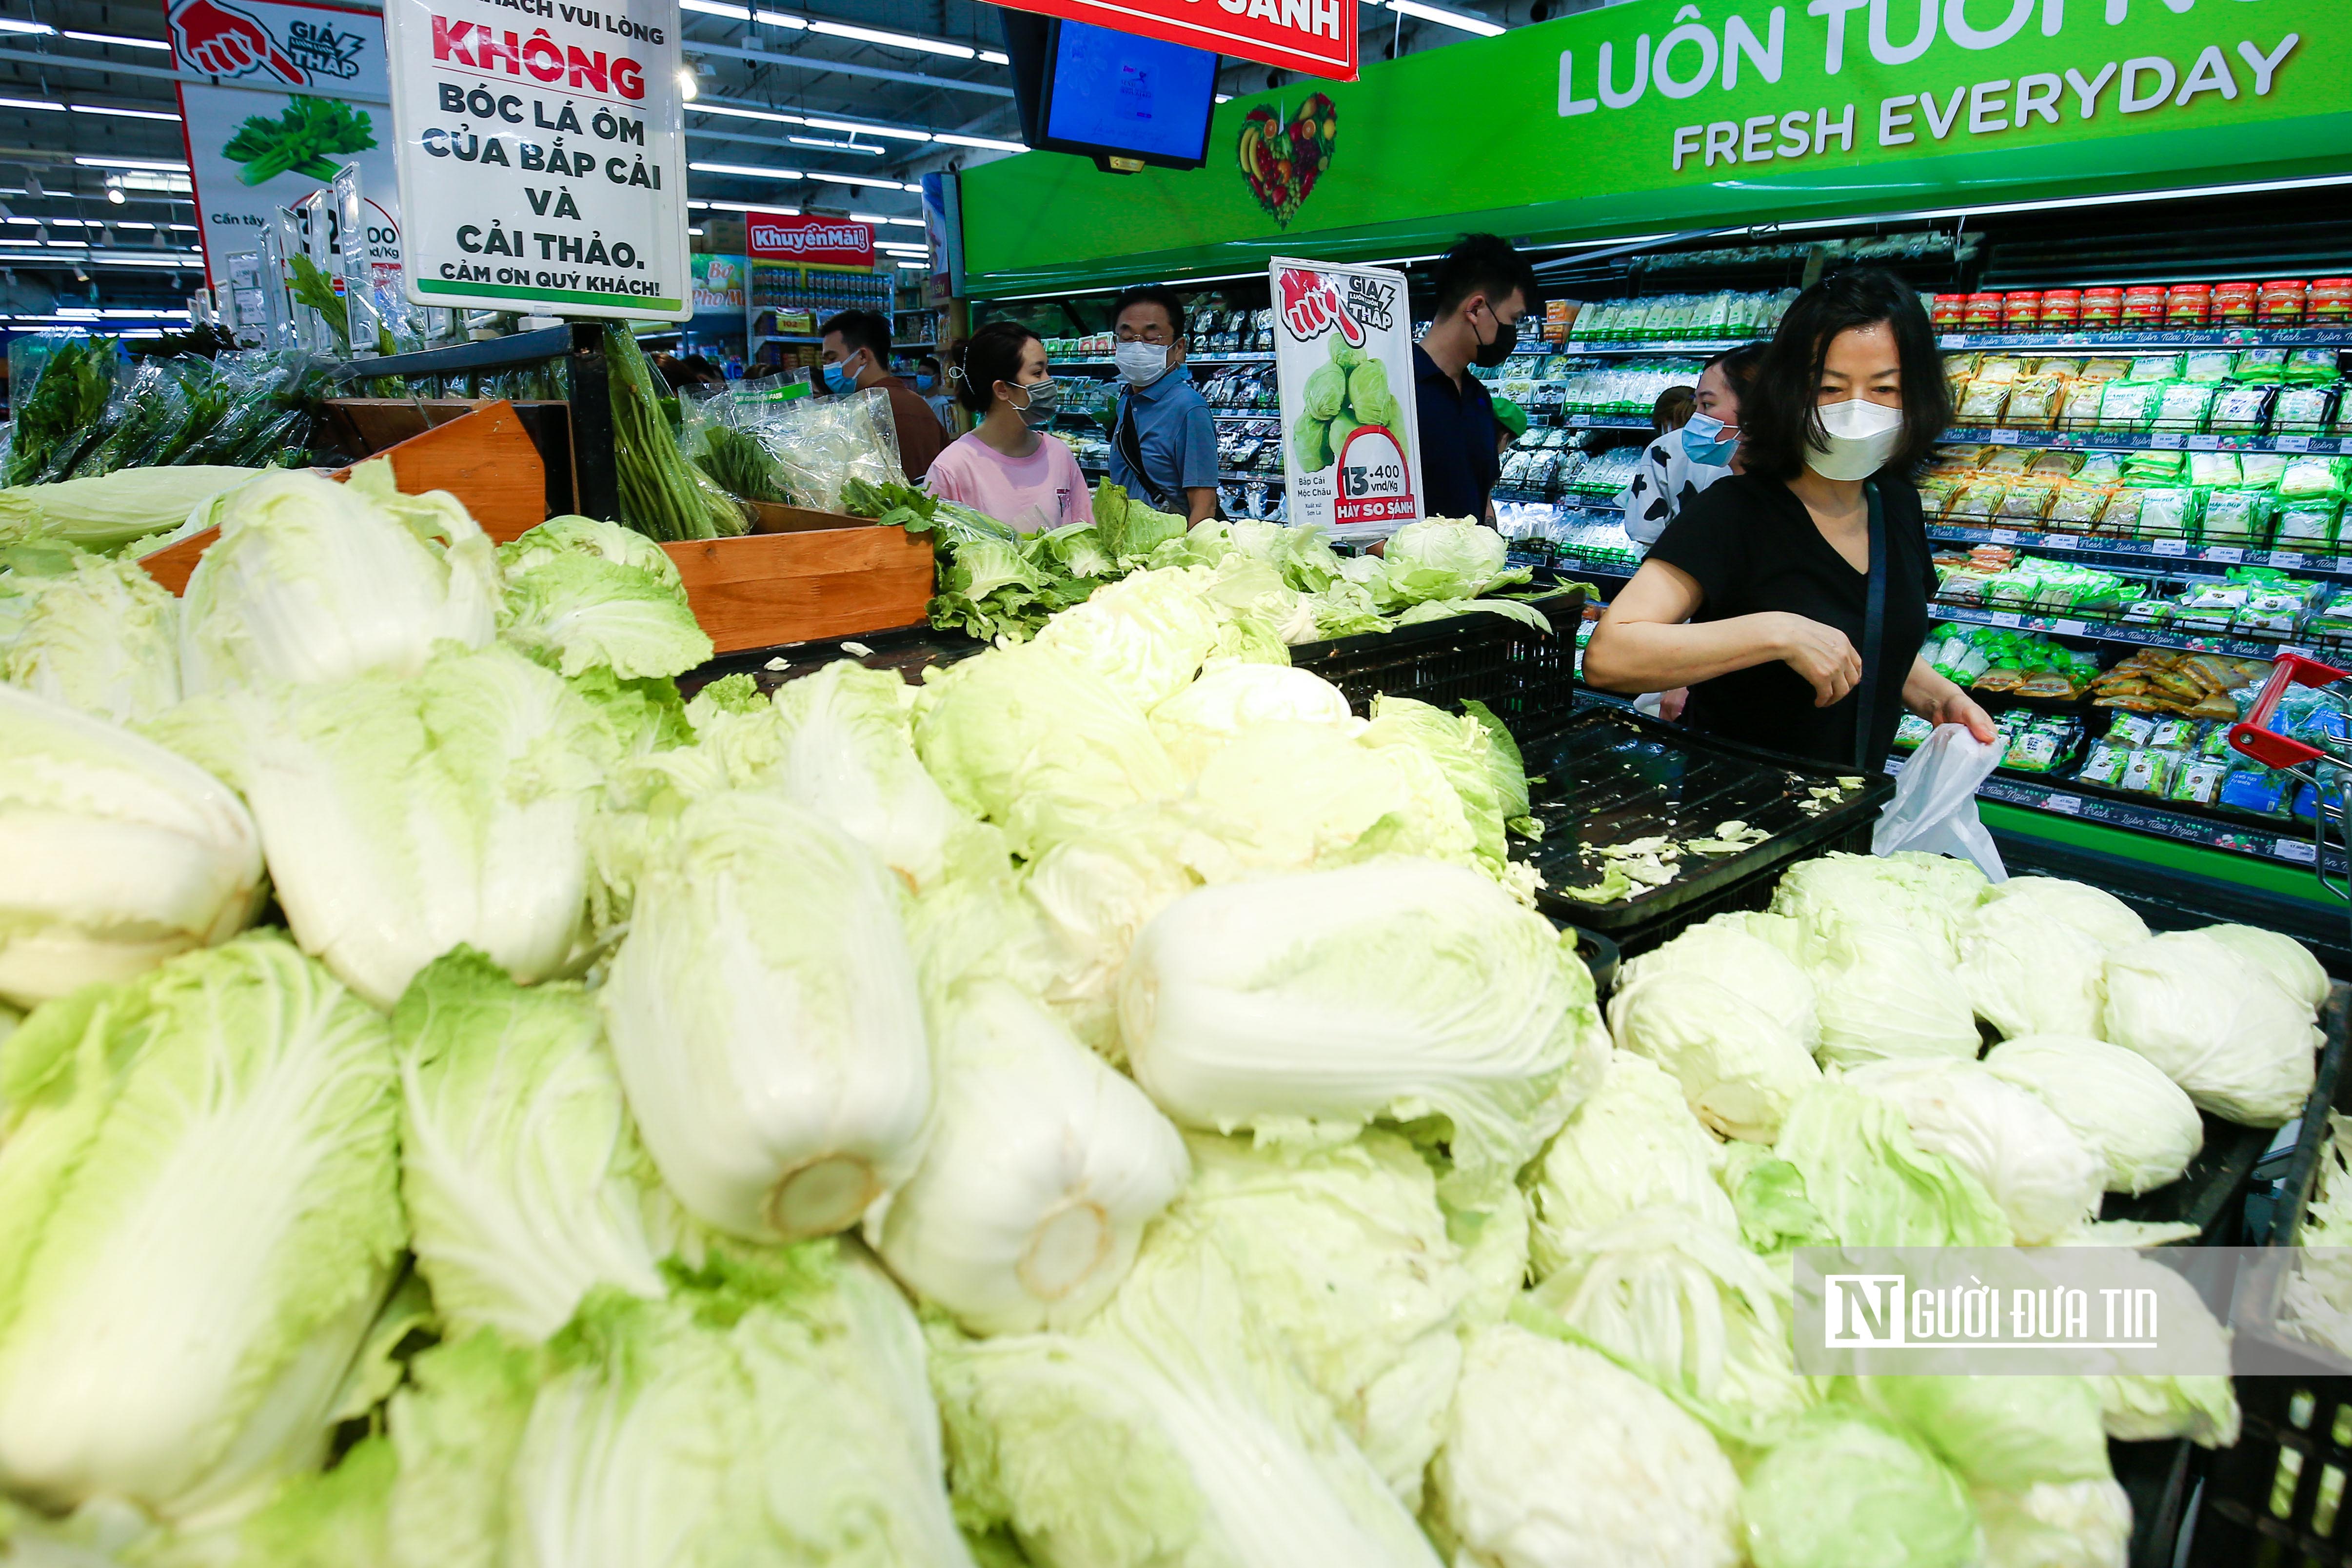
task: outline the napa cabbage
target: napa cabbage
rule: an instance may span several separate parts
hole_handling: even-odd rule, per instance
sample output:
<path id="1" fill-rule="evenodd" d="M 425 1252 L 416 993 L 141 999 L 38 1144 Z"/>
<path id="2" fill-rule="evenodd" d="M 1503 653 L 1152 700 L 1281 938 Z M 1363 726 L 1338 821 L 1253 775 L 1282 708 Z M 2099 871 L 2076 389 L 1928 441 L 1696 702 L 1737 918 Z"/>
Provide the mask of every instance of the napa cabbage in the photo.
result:
<path id="1" fill-rule="evenodd" d="M 2124 1047 L 2100 1041 L 2060 1036 L 2035 1036 L 2008 1040 L 1987 1054 L 1983 1066 L 1996 1076 L 2034 1093 L 2104 1163 L 2106 1191 L 2137 1194 L 2177 1179 L 2202 1149 L 2203 1122 L 2190 1099 L 2147 1058 Z"/>
<path id="2" fill-rule="evenodd" d="M 2066 1121 L 2032 1094 L 1976 1063 L 1945 1059 L 1878 1063 L 1846 1075 L 1847 1085 L 1898 1107 L 1920 1149 L 1943 1155 L 1975 1177 L 2002 1210 L 2020 1246 L 2054 1242 L 2096 1216 L 2105 1183 L 2106 1163 L 2076 1137 Z"/>
<path id="3" fill-rule="evenodd" d="M 1692 1225 L 1731 1235 L 1738 1226 L 1732 1205 L 1717 1178 L 1726 1160 L 1724 1147 L 1696 1121 L 1674 1078 L 1646 1058 L 1619 1052 L 1612 1057 L 1597 1090 L 1574 1111 L 1526 1177 L 1534 1209 L 1533 1259 L 1538 1279 L 1553 1272 L 1584 1235 L 1613 1224 L 1640 1208 L 1679 1209 Z"/>
<path id="4" fill-rule="evenodd" d="M 2308 1008 L 2264 969 L 2222 941 L 2197 932 L 2175 932 L 2150 938 L 2111 957 L 2105 970 L 2105 1037 L 2147 1057 L 2202 1109 L 2248 1126 L 2277 1126 L 2298 1114 L 2311 1093 L 2320 1037 Z"/>
<path id="5" fill-rule="evenodd" d="M 1373 1119 L 1441 1122 L 1457 1193 L 1523 1166 L 1588 1090 L 1602 1064 L 1591 1043 L 1592 981 L 1568 940 L 1477 872 L 1419 860 L 1386 859 L 1335 871 L 1305 873 L 1198 889 L 1168 907 L 1138 939 L 1119 984 L 1120 1031 L 1138 1080 L 1181 1124 L 1216 1131 L 1252 1127 L 1261 1136 L 1342 1140 Z"/>
<path id="6" fill-rule="evenodd" d="M 261 839 L 249 810 L 222 781 L 164 747 L 86 714 L 11 687 L 0 688 L 0 999 L 28 1007 L 93 982 L 126 980 L 179 952 L 225 941 L 250 921 L 262 892 Z"/>
<path id="7" fill-rule="evenodd" d="M 1812 986 L 1800 968 L 1774 946 L 1726 925 L 1695 927 L 1663 946 L 1622 965 L 1608 1018 L 1617 1048 L 1654 1059 L 1676 1078 L 1693 1111 L 1711 1129 L 1727 1137 L 1770 1142 L 1792 1102 L 1822 1078 L 1811 1054 L 1818 1029 Z"/>
<path id="8" fill-rule="evenodd" d="M 1145 1226 L 1174 1198 L 1189 1173 L 1184 1146 L 1175 1129 L 1135 1085 L 1082 1046 L 1039 1004 L 1004 982 L 975 978 L 958 988 L 932 1012 L 940 1056 L 939 1114 L 921 1163 L 903 1187 L 886 1197 L 866 1224 L 867 1237 L 898 1278 L 977 1334 L 1029 1331 L 1081 1321 L 1112 1293 L 1132 1262 Z"/>
<path id="9" fill-rule="evenodd" d="M 933 1097 L 933 1069 L 919 988 L 888 872 L 869 850 L 818 816 L 766 795 L 734 791 L 692 803 L 650 855 L 636 884 L 631 923 L 599 995 L 630 1108 L 665 1182 L 692 1215 L 717 1228 L 751 1240 L 792 1240 L 845 1229 L 916 1169 Z"/>
<path id="10" fill-rule="evenodd" d="M 1616 1568 L 1732 1568 L 1738 1561 L 1738 1479 L 1728 1458 L 1704 1427 L 1643 1382 L 1592 1351 L 1500 1323 L 1470 1337 L 1464 1373 L 1447 1421 L 1446 1442 L 1433 1469 L 1432 1527 L 1458 1568 L 1559 1568 L 1569 1563 Z"/>
<path id="11" fill-rule="evenodd" d="M 182 695 L 178 647 L 179 602 L 135 563 L 73 552 L 50 573 L 19 569 L 0 574 L 0 680 L 114 723 L 133 724 L 156 716 L 180 700 Z"/>
<path id="12" fill-rule="evenodd" d="M 499 589 L 496 550 L 462 505 L 443 491 L 406 498 L 391 489 L 390 465 L 366 464 L 344 485 L 303 470 L 269 473 L 229 494 L 221 509 L 220 533 L 192 573 L 184 598 L 180 636 L 182 678 L 189 693 L 280 682 L 333 682 L 377 670 L 396 678 L 417 674 L 442 639 L 478 648 L 493 637 Z"/>
<path id="13" fill-rule="evenodd" d="M 657 542 L 630 528 L 577 515 L 549 519 L 498 550 L 503 587 L 496 620 L 500 637 L 554 663 L 567 678 L 603 665 L 622 679 L 675 676 L 710 659 L 714 647 L 693 617 L 677 567 Z"/>
<path id="14" fill-rule="evenodd" d="M 681 1217 L 644 1152 L 629 1121 L 595 1001 L 576 985 L 561 982 L 520 988 L 488 957 L 461 946 L 422 970 L 393 1012 L 403 1088 L 402 1184 L 416 1257 L 441 1317 L 458 1333 L 487 1325 L 529 1343 L 545 1341 L 564 1326 L 589 1290 L 601 1284 L 652 1299 L 664 1291 L 658 1263 L 677 1247 Z"/>
<path id="15" fill-rule="evenodd" d="M 90 987 L 35 1012 L 0 1051 L 0 1486 L 54 1511 L 110 1499 L 172 1521 L 250 1510 L 285 1479 L 323 1461 L 341 1386 L 383 1299 L 405 1237 L 397 1187 L 398 1115 L 392 1037 L 383 1019 L 277 932 L 257 932 L 179 957 L 119 987 Z"/>

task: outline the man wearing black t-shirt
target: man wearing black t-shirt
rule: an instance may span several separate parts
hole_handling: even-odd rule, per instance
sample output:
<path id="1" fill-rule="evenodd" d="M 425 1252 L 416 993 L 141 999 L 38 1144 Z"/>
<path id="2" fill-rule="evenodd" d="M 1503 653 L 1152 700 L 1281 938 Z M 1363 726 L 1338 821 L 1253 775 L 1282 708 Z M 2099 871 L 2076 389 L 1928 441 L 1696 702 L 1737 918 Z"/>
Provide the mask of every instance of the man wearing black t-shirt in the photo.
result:
<path id="1" fill-rule="evenodd" d="M 1437 275 L 1434 321 L 1414 351 L 1418 437 L 1421 449 L 1423 515 L 1493 521 L 1490 496 L 1499 473 L 1498 430 L 1490 393 L 1468 367 L 1496 368 L 1516 349 L 1519 318 L 1539 307 L 1539 289 L 1531 266 L 1507 241 L 1493 234 L 1465 235 L 1444 258 Z"/>

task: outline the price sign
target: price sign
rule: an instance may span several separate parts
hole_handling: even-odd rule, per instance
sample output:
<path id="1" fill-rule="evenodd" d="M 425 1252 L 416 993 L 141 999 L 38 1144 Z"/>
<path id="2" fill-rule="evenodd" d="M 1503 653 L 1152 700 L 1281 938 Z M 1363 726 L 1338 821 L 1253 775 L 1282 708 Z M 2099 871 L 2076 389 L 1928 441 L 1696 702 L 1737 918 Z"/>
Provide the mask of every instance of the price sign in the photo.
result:
<path id="1" fill-rule="evenodd" d="M 2063 534 L 2044 535 L 2040 542 L 2042 548 L 2053 550 L 2073 550 L 2079 547 L 2080 542 L 2073 536 Z"/>
<path id="2" fill-rule="evenodd" d="M 2159 432 L 2151 437 L 2150 445 L 2155 449 L 2183 449 L 2185 443 L 2184 435 L 2175 432 Z"/>
<path id="3" fill-rule="evenodd" d="M 2021 433 L 2015 430 L 1996 428 L 1990 432 L 1989 438 L 1991 444 L 2002 446 L 2013 446 L 2020 445 L 2021 441 Z"/>
<path id="4" fill-rule="evenodd" d="M 2170 556 L 2185 556 L 2188 550 L 2187 541 L 2179 539 L 2158 539 L 2152 542 L 2153 552 L 2158 555 Z"/>
<path id="5" fill-rule="evenodd" d="M 2273 842 L 2273 854 L 2278 858 L 2307 865 L 2316 862 L 2316 848 L 2313 843 L 2305 840 L 2282 837 Z"/>
<path id="6" fill-rule="evenodd" d="M 2023 617 L 2018 614 L 2008 612 L 1992 612 L 1987 616 L 1990 624 L 2000 626 L 2017 628 L 2024 626 Z"/>
<path id="7" fill-rule="evenodd" d="M 2300 553 L 2288 552 L 2273 552 L 2270 556 L 2270 563 L 2273 567 L 2291 568 L 2302 568 L 2305 563 L 2305 557 Z"/>
<path id="8" fill-rule="evenodd" d="M 1964 334 L 1948 333 L 1940 337 L 1940 347 L 1946 350 L 1956 350 L 1965 346 L 1966 339 Z"/>
<path id="9" fill-rule="evenodd" d="M 2204 558 L 2217 563 L 2234 563 L 2243 562 L 2244 551 L 2238 547 L 2211 547 L 2203 551 Z"/>
<path id="10" fill-rule="evenodd" d="M 2312 444 L 2309 435 L 2288 435 L 2284 434 L 2275 437 L 2274 445 L 2280 452 L 2300 453 L 2310 452 Z"/>
<path id="11" fill-rule="evenodd" d="M 2214 451 L 2220 449 L 2221 438 L 2217 434 L 2189 435 L 2187 440 L 2187 447 L 2191 450 Z"/>
<path id="12" fill-rule="evenodd" d="M 2045 809 L 2061 814 L 2078 815 L 2081 811 L 2084 803 L 2082 797 L 2053 794 L 2044 797 L 2042 803 Z"/>
<path id="13" fill-rule="evenodd" d="M 2087 628 L 2085 623 L 2078 620 L 2061 620 L 2053 624 L 2051 629 L 2053 634 L 2067 636 L 2079 636 L 2085 635 Z"/>
<path id="14" fill-rule="evenodd" d="M 1991 542 L 2007 544 L 2014 544 L 2020 541 L 2021 535 L 2015 531 L 2005 529 L 1994 529 L 1990 531 L 1989 536 Z"/>

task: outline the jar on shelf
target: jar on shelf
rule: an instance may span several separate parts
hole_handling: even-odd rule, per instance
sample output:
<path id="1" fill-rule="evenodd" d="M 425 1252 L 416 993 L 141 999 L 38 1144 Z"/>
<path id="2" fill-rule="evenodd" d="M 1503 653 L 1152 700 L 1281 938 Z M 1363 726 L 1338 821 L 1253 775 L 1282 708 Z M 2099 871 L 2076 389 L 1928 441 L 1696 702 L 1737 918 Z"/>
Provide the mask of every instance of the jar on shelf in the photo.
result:
<path id="1" fill-rule="evenodd" d="M 2210 284 L 2177 284 L 2168 291 L 2165 321 L 2168 328 L 2180 330 L 2201 329 L 2206 325 L 2211 311 L 2212 288 Z"/>
<path id="2" fill-rule="evenodd" d="M 2261 286 L 2257 305 L 2258 319 L 2263 325 L 2284 327 L 2299 326 L 2305 317 L 2308 302 L 2308 283 L 2298 279 L 2264 281 Z"/>
<path id="3" fill-rule="evenodd" d="M 2307 292 L 2306 318 L 2314 324 L 2342 325 L 2352 321 L 2352 277 L 2313 279 Z"/>
<path id="4" fill-rule="evenodd" d="M 2221 327 L 2241 327 L 2250 325 L 2256 320 L 2259 286 L 2250 279 L 2214 284 L 2211 295 L 2211 323 Z"/>
<path id="5" fill-rule="evenodd" d="M 2081 296 L 2081 324 L 2084 331 L 2114 331 L 2119 327 L 2125 290 L 2118 287 L 2085 288 Z"/>
<path id="6" fill-rule="evenodd" d="M 2124 291 L 2118 324 L 2123 331 L 2142 331 L 2160 328 L 2165 319 L 2168 290 L 2162 285 L 2142 285 L 2126 288 Z"/>
<path id="7" fill-rule="evenodd" d="M 1969 296 L 1962 294 L 1937 294 L 1933 297 L 1930 314 L 1932 323 L 1938 332 L 1956 332 L 1964 330 Z"/>
<path id="8" fill-rule="evenodd" d="M 2041 329 L 2045 331 L 2074 331 L 2081 325 L 2083 293 L 2078 289 L 2048 289 L 2042 294 Z"/>
<path id="9" fill-rule="evenodd" d="M 2000 331 L 2003 314 L 2003 298 L 1999 292 L 1979 292 L 1969 295 L 1964 318 L 1967 330 L 1971 332 L 1996 332 Z"/>
<path id="10" fill-rule="evenodd" d="M 2030 333 L 2041 330 L 2042 293 L 2037 290 L 2008 291 L 2003 300 L 2002 331 L 2012 333 Z"/>

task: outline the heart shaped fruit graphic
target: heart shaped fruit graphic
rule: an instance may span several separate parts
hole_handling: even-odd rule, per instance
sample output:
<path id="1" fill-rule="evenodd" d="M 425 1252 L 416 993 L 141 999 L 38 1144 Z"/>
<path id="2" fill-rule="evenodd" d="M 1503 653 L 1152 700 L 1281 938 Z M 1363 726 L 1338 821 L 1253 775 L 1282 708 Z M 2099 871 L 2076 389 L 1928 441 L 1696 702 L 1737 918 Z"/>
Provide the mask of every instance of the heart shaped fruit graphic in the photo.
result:
<path id="1" fill-rule="evenodd" d="M 1259 204 L 1285 228 L 1331 163 L 1336 142 L 1336 106 L 1326 94 L 1312 94 L 1298 108 L 1286 126 L 1277 110 L 1262 106 L 1248 112 L 1240 133 L 1237 150 L 1239 165 Z"/>

